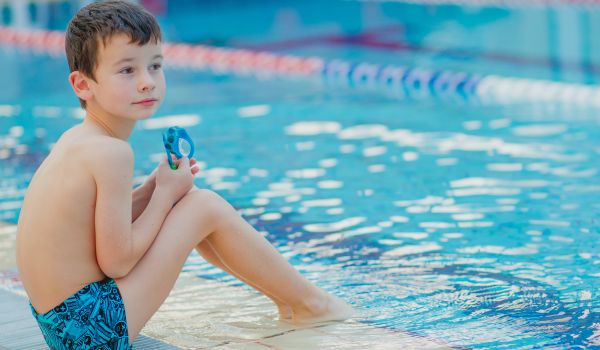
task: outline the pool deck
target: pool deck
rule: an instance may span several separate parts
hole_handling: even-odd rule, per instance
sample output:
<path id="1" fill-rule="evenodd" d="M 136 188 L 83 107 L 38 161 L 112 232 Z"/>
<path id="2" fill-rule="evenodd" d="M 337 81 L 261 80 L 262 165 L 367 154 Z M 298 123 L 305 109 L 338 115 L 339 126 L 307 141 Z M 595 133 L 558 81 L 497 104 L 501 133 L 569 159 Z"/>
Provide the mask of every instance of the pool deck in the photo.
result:
<path id="1" fill-rule="evenodd" d="M 279 349 L 286 350 L 325 349 L 452 349 L 448 345 L 438 340 L 419 336 L 405 332 L 397 332 L 375 327 L 353 320 L 339 323 L 299 328 L 277 321 L 275 308 L 268 299 L 246 288 L 229 285 L 220 281 L 198 278 L 191 272 L 184 272 L 180 276 L 171 294 L 146 326 L 134 344 L 136 349 L 246 349 L 250 350 Z M 24 292 L 14 272 L 4 273 L 0 279 L 0 350 L 11 349 L 47 349 L 40 332 L 30 312 Z M 14 226 L 0 223 L 0 248 L 0 255 L 6 260 L 7 249 L 14 249 L 14 245 L 7 244 L 6 236 L 16 231 Z M 5 272 L 8 264 L 5 260 L 3 267 Z M 9 242 L 15 242 L 13 237 Z"/>

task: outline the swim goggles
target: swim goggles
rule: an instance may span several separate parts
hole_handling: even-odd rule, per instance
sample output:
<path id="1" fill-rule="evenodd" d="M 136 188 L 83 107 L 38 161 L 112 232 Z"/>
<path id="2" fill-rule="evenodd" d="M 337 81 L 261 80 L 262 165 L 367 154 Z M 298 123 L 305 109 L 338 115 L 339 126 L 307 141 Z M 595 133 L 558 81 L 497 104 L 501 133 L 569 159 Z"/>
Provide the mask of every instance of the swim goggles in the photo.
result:
<path id="1" fill-rule="evenodd" d="M 169 128 L 162 134 L 164 146 L 167 154 L 167 159 L 172 170 L 177 169 L 177 166 L 173 162 L 171 154 L 174 154 L 178 160 L 184 156 L 190 158 L 194 156 L 194 144 L 188 133 L 182 128 L 175 126 Z"/>

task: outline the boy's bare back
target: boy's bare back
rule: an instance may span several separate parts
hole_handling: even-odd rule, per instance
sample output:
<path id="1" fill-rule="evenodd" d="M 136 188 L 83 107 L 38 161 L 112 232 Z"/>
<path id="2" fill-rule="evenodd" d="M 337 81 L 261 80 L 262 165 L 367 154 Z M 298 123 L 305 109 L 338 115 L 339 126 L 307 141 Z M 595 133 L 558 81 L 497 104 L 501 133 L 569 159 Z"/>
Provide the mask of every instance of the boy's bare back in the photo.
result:
<path id="1" fill-rule="evenodd" d="M 17 261 L 22 281 L 29 293 L 32 303 L 38 312 L 44 313 L 90 282 L 101 280 L 106 277 L 100 268 L 97 261 L 94 229 L 95 225 L 96 183 L 93 172 L 95 168 L 115 166 L 106 156 L 106 149 L 130 147 L 126 143 L 109 137 L 83 123 L 65 132 L 36 172 L 27 191 L 20 215 L 17 239 Z M 122 168 L 118 171 L 129 171 Z"/>

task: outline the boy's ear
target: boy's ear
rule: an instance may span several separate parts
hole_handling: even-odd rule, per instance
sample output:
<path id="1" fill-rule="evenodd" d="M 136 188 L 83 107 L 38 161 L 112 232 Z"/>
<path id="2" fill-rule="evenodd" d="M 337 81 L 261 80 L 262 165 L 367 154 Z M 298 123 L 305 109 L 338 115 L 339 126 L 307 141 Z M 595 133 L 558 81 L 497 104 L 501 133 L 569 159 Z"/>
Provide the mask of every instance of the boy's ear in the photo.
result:
<path id="1" fill-rule="evenodd" d="M 90 88 L 89 79 L 85 75 L 78 71 L 72 71 L 69 76 L 69 81 L 76 95 L 82 100 L 87 101 L 92 98 L 93 94 Z"/>

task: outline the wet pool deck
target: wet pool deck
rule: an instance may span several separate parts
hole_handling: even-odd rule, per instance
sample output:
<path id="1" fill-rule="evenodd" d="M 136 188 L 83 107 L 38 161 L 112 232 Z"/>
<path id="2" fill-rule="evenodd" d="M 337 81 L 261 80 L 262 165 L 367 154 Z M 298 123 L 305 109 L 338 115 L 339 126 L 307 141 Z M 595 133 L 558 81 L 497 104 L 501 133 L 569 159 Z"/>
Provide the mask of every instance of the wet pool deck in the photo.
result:
<path id="1" fill-rule="evenodd" d="M 394 332 L 364 324 L 354 320 L 299 329 L 277 321 L 275 308 L 267 299 L 245 288 L 229 285 L 219 281 L 202 279 L 189 272 L 184 272 L 180 276 L 171 294 L 160 309 L 148 323 L 133 346 L 137 349 L 229 349 L 252 350 L 279 349 L 283 350 L 328 349 L 452 349 L 447 345 L 438 340 L 418 336 L 404 332 Z M 14 255 L 8 249 L 14 250 L 14 240 L 15 226 L 0 223 L 0 273 L 0 299 L 0 349 L 46 349 L 40 332 L 30 312 L 24 292 L 14 272 Z"/>

